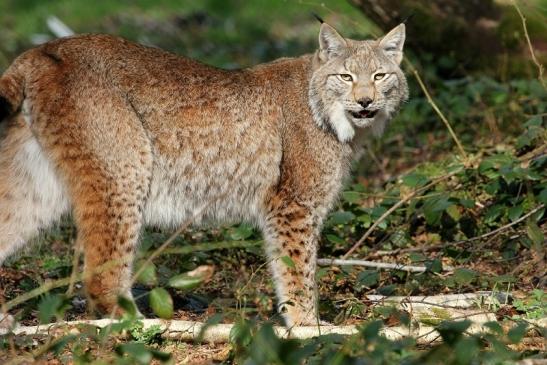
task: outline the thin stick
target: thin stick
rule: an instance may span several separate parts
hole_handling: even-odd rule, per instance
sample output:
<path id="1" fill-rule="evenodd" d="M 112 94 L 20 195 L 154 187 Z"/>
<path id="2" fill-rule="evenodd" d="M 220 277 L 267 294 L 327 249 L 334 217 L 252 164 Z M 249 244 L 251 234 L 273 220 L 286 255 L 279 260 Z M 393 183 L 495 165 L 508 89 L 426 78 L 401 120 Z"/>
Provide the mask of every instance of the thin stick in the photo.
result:
<path id="1" fill-rule="evenodd" d="M 1 308 L 1 312 L 6 313 L 14 307 L 40 295 L 44 294 L 53 289 L 59 288 L 70 285 L 71 281 L 78 281 L 88 278 L 82 273 L 80 272 L 74 275 L 56 280 L 47 281 L 31 291 L 24 293 L 7 302 L 2 304 Z M 87 274 L 91 276 L 106 271 L 119 262 L 118 260 L 111 260 L 95 268 Z"/>
<path id="2" fill-rule="evenodd" d="M 76 240 L 76 243 L 74 247 L 74 252 L 72 262 L 72 271 L 70 276 L 70 280 L 66 294 L 70 297 L 73 293 L 75 284 L 76 284 L 79 264 L 82 251 L 82 241 L 80 240 Z"/>
<path id="3" fill-rule="evenodd" d="M 443 122 L 447 128 L 452 138 L 456 143 L 462 157 L 466 163 L 468 160 L 467 155 L 459 139 L 456 135 L 449 122 L 437 105 L 431 96 L 428 90 L 422 80 L 417 70 L 411 64 L 412 71 L 414 75 L 426 97 L 429 103 L 440 118 Z"/>
<path id="4" fill-rule="evenodd" d="M 464 244 L 467 243 L 472 242 L 486 238 L 501 232 L 510 228 L 520 223 L 525 220 L 532 215 L 545 207 L 543 203 L 538 206 L 523 216 L 513 222 L 507 224 L 494 230 L 478 236 L 469 239 L 446 243 L 431 245 L 424 247 L 414 247 L 390 251 L 385 251 L 381 253 L 384 255 L 389 255 L 403 253 L 423 251 L 429 251 L 438 249 L 454 245 Z"/>
<path id="5" fill-rule="evenodd" d="M 515 0 L 511 0 L 513 5 L 517 11 L 521 19 L 523 27 L 524 33 L 532 59 L 538 69 L 538 79 L 542 85 L 544 89 L 547 89 L 547 84 L 546 86 L 545 80 L 543 76 L 544 70 L 544 66 L 540 63 L 536 57 L 532 43 L 528 32 L 526 23 L 526 19 L 520 8 Z"/>
<path id="6" fill-rule="evenodd" d="M 541 155 L 546 149 L 547 151 L 547 142 L 533 150 L 519 157 L 518 156 L 518 161 L 525 162 L 536 157 L 537 156 Z"/>
<path id="7" fill-rule="evenodd" d="M 323 266 L 339 265 L 360 266 L 375 268 L 380 269 L 388 269 L 404 271 L 411 272 L 424 272 L 428 269 L 424 266 L 413 266 L 393 263 L 375 262 L 374 261 L 358 260 L 331 259 L 323 258 L 317 260 L 318 265 Z M 443 271 L 453 271 L 452 267 L 443 267 Z"/>
<path id="8" fill-rule="evenodd" d="M 396 203 L 377 219 L 359 240 L 340 258 L 345 259 L 348 257 L 363 244 L 364 241 L 369 237 L 376 227 L 392 213 L 404 204 L 413 198 L 418 194 L 430 188 L 436 184 L 460 172 L 462 170 L 459 170 L 443 176 L 420 188 L 414 191 Z"/>

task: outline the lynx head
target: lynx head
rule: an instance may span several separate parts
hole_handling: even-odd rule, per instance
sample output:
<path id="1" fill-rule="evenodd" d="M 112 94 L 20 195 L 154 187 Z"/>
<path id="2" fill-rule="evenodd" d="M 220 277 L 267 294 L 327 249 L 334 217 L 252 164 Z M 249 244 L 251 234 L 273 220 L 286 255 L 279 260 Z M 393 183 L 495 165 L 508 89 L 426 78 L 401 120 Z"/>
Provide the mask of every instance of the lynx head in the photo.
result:
<path id="1" fill-rule="evenodd" d="M 405 25 L 400 24 L 383 37 L 377 40 L 358 41 L 344 38 L 332 27 L 323 22 L 319 36 L 319 49 L 315 54 L 313 71 L 309 88 L 309 101 L 314 120 L 319 126 L 333 130 L 341 142 L 349 142 L 355 135 L 355 127 L 362 128 L 369 127 L 376 136 L 383 132 L 385 125 L 408 97 L 407 83 L 400 66 L 403 56 L 403 46 L 405 38 Z"/>

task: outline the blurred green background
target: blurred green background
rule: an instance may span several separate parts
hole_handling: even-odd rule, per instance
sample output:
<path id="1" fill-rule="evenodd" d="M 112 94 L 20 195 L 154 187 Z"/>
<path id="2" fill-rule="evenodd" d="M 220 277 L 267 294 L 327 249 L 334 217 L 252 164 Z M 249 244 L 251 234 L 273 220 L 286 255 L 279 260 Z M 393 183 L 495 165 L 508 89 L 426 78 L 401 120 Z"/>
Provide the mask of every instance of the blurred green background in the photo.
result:
<path id="1" fill-rule="evenodd" d="M 74 0 L 47 1 L 35 0 L 3 0 L 0 4 L 0 23 L 2 30 L 0 37 L 0 68 L 5 68 L 14 55 L 31 46 L 36 35 L 51 35 L 46 23 L 48 16 L 55 15 L 77 33 L 107 33 L 116 34 L 142 43 L 149 44 L 200 59 L 205 62 L 224 67 L 242 67 L 284 56 L 291 56 L 312 51 L 316 45 L 318 23 L 310 13 L 314 12 L 326 16 L 347 35 L 363 37 L 369 36 L 373 26 L 357 9 L 345 1 L 292 1 L 288 0 L 258 1 L 233 0 L 229 1 L 210 0 L 198 1 L 164 0 L 111 1 L 101 0 L 92 1 Z"/>

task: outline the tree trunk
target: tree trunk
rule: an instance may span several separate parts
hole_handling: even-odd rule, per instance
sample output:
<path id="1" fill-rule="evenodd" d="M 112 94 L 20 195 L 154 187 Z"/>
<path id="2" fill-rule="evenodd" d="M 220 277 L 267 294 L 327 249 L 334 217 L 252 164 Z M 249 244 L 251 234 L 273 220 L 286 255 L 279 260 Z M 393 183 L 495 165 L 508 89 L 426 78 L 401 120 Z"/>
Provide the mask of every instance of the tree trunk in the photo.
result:
<path id="1" fill-rule="evenodd" d="M 501 9 L 491 0 L 470 0 L 466 1 L 456 0 L 349 0 L 352 4 L 358 8 L 370 19 L 386 32 L 407 19 L 407 40 L 406 47 L 421 61 L 434 61 L 441 74 L 448 77 L 459 76 L 473 69 L 484 69 L 492 64 L 502 49 L 502 41 L 498 31 L 498 27 L 502 14 Z"/>

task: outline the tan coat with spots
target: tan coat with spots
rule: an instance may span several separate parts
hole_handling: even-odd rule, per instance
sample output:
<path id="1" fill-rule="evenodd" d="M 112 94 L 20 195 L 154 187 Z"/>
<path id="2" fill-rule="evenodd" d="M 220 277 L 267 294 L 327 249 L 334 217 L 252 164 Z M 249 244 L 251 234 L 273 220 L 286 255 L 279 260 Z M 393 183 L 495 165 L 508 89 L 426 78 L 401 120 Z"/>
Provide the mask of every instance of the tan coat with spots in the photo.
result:
<path id="1" fill-rule="evenodd" d="M 323 23 L 320 33 L 320 47 L 316 54 L 281 60 L 247 69 L 230 71 L 214 68 L 183 57 L 107 35 L 82 35 L 53 41 L 21 54 L 0 79 L 0 118 L 9 126 L 0 148 L 0 263 L 43 229 L 54 223 L 66 212 L 73 215 L 85 256 L 85 284 L 89 297 L 99 310 L 108 312 L 114 307 L 118 293 L 128 294 L 131 283 L 131 261 L 143 225 L 176 227 L 183 223 L 250 221 L 262 230 L 280 306 L 288 325 L 317 323 L 315 275 L 317 245 L 322 223 L 340 191 L 353 154 L 355 128 L 379 131 L 406 98 L 406 82 L 399 67 L 404 39 L 404 25 L 396 28 L 381 40 L 359 42 L 342 38 L 333 28 Z M 296 266 L 291 267 L 278 258 L 289 255 Z"/>

